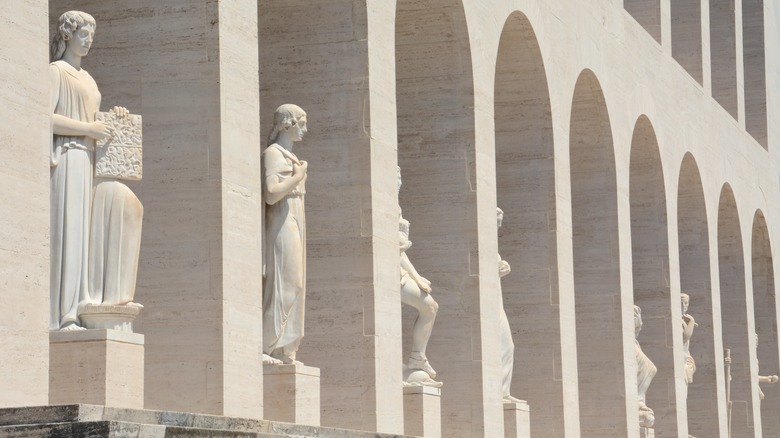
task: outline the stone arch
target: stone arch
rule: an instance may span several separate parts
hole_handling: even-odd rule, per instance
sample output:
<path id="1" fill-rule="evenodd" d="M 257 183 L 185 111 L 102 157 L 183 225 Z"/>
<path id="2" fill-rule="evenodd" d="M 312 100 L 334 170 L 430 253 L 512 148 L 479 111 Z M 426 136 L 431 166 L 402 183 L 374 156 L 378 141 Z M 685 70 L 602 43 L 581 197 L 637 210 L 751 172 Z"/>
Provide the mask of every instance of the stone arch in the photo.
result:
<path id="1" fill-rule="evenodd" d="M 703 84 L 702 29 L 702 23 L 701 0 L 676 0 L 670 2 L 671 12 L 671 32 L 672 54 L 674 58 L 699 84 Z"/>
<path id="2" fill-rule="evenodd" d="M 670 313 L 669 249 L 666 200 L 663 170 L 660 153 L 653 125 L 646 116 L 641 116 L 636 123 L 632 140 L 630 163 L 630 180 L 629 185 L 631 212 L 631 229 L 633 270 L 634 304 L 642 308 L 643 327 L 640 336 L 640 343 L 643 350 L 659 369 L 646 395 L 646 403 L 655 413 L 655 431 L 663 436 L 674 436 L 677 432 L 676 399 L 667 395 L 674 392 L 675 384 L 673 349 L 673 342 L 667 339 L 667 333 L 672 332 L 671 323 L 679 318 L 679 313 Z"/>
<path id="3" fill-rule="evenodd" d="M 731 363 L 731 373 L 730 398 L 732 403 L 731 428 L 733 438 L 753 437 L 752 391 L 752 378 L 750 367 L 749 337 L 753 335 L 748 329 L 744 258 L 739 216 L 735 197 L 729 184 L 725 184 L 720 195 L 718 217 L 718 255 L 723 348 L 730 351 Z"/>
<path id="4" fill-rule="evenodd" d="M 435 0 L 423 3 L 412 0 L 398 0 L 396 8 L 396 84 L 398 151 L 398 163 L 402 171 L 403 186 L 398 197 L 404 216 L 411 224 L 410 238 L 415 244 L 407 253 L 416 270 L 432 282 L 433 296 L 440 305 L 427 356 L 446 388 L 442 393 L 442 435 L 455 437 L 484 435 L 485 419 L 483 404 L 482 369 L 477 251 L 477 223 L 474 94 L 469 39 L 464 10 L 460 0 Z M 405 359 L 410 351 L 410 328 L 417 313 L 404 306 Z"/>
<path id="5" fill-rule="evenodd" d="M 766 220 L 763 213 L 758 209 L 754 217 L 752 231 L 752 264 L 753 296 L 755 320 L 755 330 L 758 335 L 757 349 L 758 371 L 759 375 L 776 375 L 780 370 L 780 359 L 778 349 L 778 329 L 777 310 L 772 251 Z M 760 402 L 760 415 L 764 437 L 780 437 L 780 419 L 777 414 L 780 410 L 780 388 L 776 385 L 761 385 L 763 391 L 766 395 L 765 399 Z"/>
<path id="6" fill-rule="evenodd" d="M 713 321 L 713 309 L 707 212 L 703 188 L 697 164 L 693 156 L 688 152 L 683 159 L 679 175 L 677 216 L 681 292 L 688 294 L 690 298 L 689 314 L 693 316 L 698 324 L 691 339 L 690 352 L 695 361 L 696 369 L 692 383 L 687 386 L 687 414 L 689 435 L 698 436 L 718 436 L 719 432 L 718 422 L 716 364 L 723 359 L 715 353 Z"/>
<path id="7" fill-rule="evenodd" d="M 498 49 L 495 86 L 496 172 L 497 204 L 505 213 L 498 243 L 501 256 L 512 265 L 512 273 L 502 281 L 504 307 L 512 328 L 515 345 L 515 362 L 512 394 L 529 402 L 533 409 L 532 436 L 563 437 L 563 407 L 560 353 L 560 326 L 558 293 L 554 150 L 551 109 L 545 69 L 535 32 L 524 13 L 516 12 L 509 16 L 504 26 Z"/>
<path id="8" fill-rule="evenodd" d="M 661 2 L 658 0 L 624 0 L 624 9 L 660 44 L 662 40 L 661 21 Z"/>
<path id="9" fill-rule="evenodd" d="M 709 0 L 710 18 L 710 40 L 712 97 L 736 119 L 738 114 L 737 82 L 736 73 L 736 46 L 735 7 L 733 1 Z"/>
<path id="10" fill-rule="evenodd" d="M 766 149 L 768 148 L 767 138 L 766 77 L 764 31 L 764 0 L 742 0 L 744 85 L 745 117 L 746 130 Z"/>
<path id="11" fill-rule="evenodd" d="M 580 74 L 574 91 L 570 130 L 570 143 L 573 265 L 577 338 L 578 380 L 581 432 L 584 436 L 615 437 L 627 437 L 627 422 L 623 344 L 618 231 L 616 173 L 612 134 L 609 116 L 601 85 L 592 70 L 585 70 Z"/>

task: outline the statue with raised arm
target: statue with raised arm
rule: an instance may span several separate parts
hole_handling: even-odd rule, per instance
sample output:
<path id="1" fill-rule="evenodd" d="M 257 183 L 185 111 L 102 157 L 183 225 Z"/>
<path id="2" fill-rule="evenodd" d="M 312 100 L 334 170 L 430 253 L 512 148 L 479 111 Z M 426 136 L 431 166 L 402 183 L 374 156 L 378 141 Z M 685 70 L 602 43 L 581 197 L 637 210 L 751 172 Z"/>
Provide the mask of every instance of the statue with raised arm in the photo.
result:
<path id="1" fill-rule="evenodd" d="M 399 206 L 399 241 L 400 263 L 400 287 L 402 303 L 414 307 L 418 312 L 412 331 L 412 350 L 407 363 L 404 368 L 404 386 L 424 386 L 441 387 L 443 383 L 435 380 L 436 372 L 429 363 L 426 354 L 427 345 L 430 338 L 438 309 L 438 305 L 431 295 L 431 282 L 419 274 L 407 256 L 406 251 L 413 245 L 409 238 L 409 222 L 403 218 Z M 400 166 L 398 172 L 398 191 L 402 184 Z"/>
<path id="2" fill-rule="evenodd" d="M 763 376 L 759 374 L 758 376 L 759 388 L 759 396 L 760 400 L 764 400 L 765 395 L 761 389 L 760 383 L 777 384 L 780 378 L 776 375 Z M 758 343 L 758 334 L 755 334 L 755 343 L 757 349 Z M 757 359 L 757 366 L 761 366 L 760 365 Z"/>
<path id="3" fill-rule="evenodd" d="M 120 181 L 122 174 L 109 179 L 97 171 L 95 161 L 96 151 L 123 134 L 114 122 L 127 125 L 137 120 L 138 145 L 140 149 L 140 116 L 131 118 L 126 108 L 116 106 L 108 113 L 99 113 L 101 95 L 93 78 L 80 65 L 92 46 L 96 25 L 93 16 L 79 11 L 69 11 L 61 15 L 51 47 L 52 62 L 49 67 L 53 139 L 51 151 L 51 223 L 50 330 L 81 330 L 85 328 L 114 328 L 132 332 L 132 321 L 142 306 L 133 302 L 140 244 L 143 209 L 135 195 Z"/>
<path id="4" fill-rule="evenodd" d="M 522 401 L 510 395 L 513 371 L 514 359 L 514 346 L 511 329 L 509 323 L 503 304 L 503 294 L 501 290 L 501 284 L 499 279 L 499 290 L 502 298 L 500 307 L 499 324 L 499 329 L 501 344 L 502 382 L 502 395 L 504 403 L 513 403 Z M 500 280 L 512 271 L 509 263 L 501 258 L 500 253 L 498 256 L 498 269 Z M 497 227 L 501 228 L 504 216 L 504 211 L 497 207 Z"/>
<path id="5" fill-rule="evenodd" d="M 635 344 L 635 349 L 637 364 L 637 383 L 639 410 L 639 418 L 640 426 L 649 428 L 653 426 L 654 422 L 654 412 L 646 404 L 646 393 L 653 379 L 657 372 L 657 368 L 642 350 L 638 338 L 640 332 L 642 328 L 641 307 L 634 305 L 634 312 L 635 334 L 636 339 Z"/>
<path id="6" fill-rule="evenodd" d="M 265 272 L 263 298 L 263 364 L 302 364 L 295 358 L 304 334 L 305 291 L 306 281 L 306 233 L 304 203 L 305 183 L 307 176 L 307 162 L 298 159 L 293 152 L 294 143 L 301 141 L 307 132 L 306 113 L 296 105 L 284 104 L 275 111 L 272 131 L 269 137 L 269 146 L 262 152 L 263 174 L 263 192 L 265 203 Z"/>

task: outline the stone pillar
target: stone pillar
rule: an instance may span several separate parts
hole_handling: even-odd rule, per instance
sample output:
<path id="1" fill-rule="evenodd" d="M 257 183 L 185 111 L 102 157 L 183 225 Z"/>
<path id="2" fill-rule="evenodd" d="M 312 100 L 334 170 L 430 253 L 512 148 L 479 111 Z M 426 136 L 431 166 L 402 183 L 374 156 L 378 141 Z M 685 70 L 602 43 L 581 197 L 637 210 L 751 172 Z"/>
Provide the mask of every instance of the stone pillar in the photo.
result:
<path id="1" fill-rule="evenodd" d="M 530 417 L 530 408 L 527 402 L 521 401 L 512 403 L 508 402 L 504 402 L 503 406 L 504 412 L 504 424 L 505 438 L 531 438 Z"/>
<path id="2" fill-rule="evenodd" d="M 128 184 L 144 206 L 143 234 L 135 300 L 145 306 L 134 325 L 137 331 L 146 335 L 145 408 L 262 419 L 261 307 L 262 269 L 261 236 L 261 185 L 258 75 L 257 2 L 213 1 L 206 2 L 139 0 L 50 0 L 50 23 L 64 11 L 75 9 L 91 13 L 97 22 L 94 44 L 82 66 L 93 76 L 102 94 L 102 109 L 121 104 L 144 118 L 144 179 Z"/>
<path id="3" fill-rule="evenodd" d="M 49 107 L 47 0 L 0 2 L 0 16 L 4 18 L 0 31 L 0 58 L 4 67 L 0 70 L 0 81 L 4 84 L 0 89 L 0 160 L 0 237 L 0 288 L 3 292 L 3 302 L 0 311 L 0 407 L 46 404 L 48 399 L 49 240 L 49 169 L 51 141 Z"/>
<path id="4" fill-rule="evenodd" d="M 307 112 L 308 135 L 294 150 L 297 157 L 310 163 L 306 183 L 307 283 L 305 335 L 296 359 L 321 369 L 322 422 L 324 426 L 403 434 L 403 411 L 399 276 L 397 179 L 393 79 L 393 31 L 394 3 L 383 0 L 314 2 L 307 0 L 259 0 L 259 16 L 261 108 L 263 140 L 269 135 L 274 110 L 283 103 L 297 104 Z"/>
<path id="5" fill-rule="evenodd" d="M 264 419 L 304 425 L 320 426 L 320 369 L 302 365 L 285 364 L 287 365 L 264 365 L 264 388 L 265 392 Z"/>
<path id="6" fill-rule="evenodd" d="M 64 404 L 89 404 L 136 409 L 144 409 L 144 335 L 123 331 L 105 330 L 61 331 L 50 332 L 50 356 L 49 403 L 53 405 Z"/>
<path id="7" fill-rule="evenodd" d="M 411 387 L 404 387 L 403 391 L 404 395 L 404 434 L 409 435 L 418 436 L 426 438 L 441 438 L 441 389 L 427 386 L 413 386 Z"/>

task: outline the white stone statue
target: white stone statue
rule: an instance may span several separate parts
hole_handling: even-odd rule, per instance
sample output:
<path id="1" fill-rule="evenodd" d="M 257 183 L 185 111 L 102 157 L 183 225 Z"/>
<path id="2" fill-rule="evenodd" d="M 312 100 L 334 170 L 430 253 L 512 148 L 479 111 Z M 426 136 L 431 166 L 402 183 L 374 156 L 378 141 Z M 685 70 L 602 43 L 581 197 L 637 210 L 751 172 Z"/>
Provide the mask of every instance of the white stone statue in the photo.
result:
<path id="1" fill-rule="evenodd" d="M 639 416 L 640 426 L 645 427 L 652 427 L 654 423 L 654 412 L 646 404 L 646 393 L 653 379 L 657 372 L 657 368 L 652 362 L 644 353 L 641 348 L 638 338 L 642 325 L 641 311 L 640 307 L 635 305 L 634 310 L 635 334 L 636 339 L 635 344 L 635 348 L 637 364 L 637 377 L 639 408 Z"/>
<path id="2" fill-rule="evenodd" d="M 418 315 L 414 323 L 412 334 L 412 350 L 404 371 L 404 386 L 424 386 L 441 387 L 443 383 L 435 380 L 436 372 L 429 363 L 426 354 L 427 345 L 431 335 L 438 308 L 438 304 L 431 295 L 431 282 L 418 273 L 407 256 L 406 251 L 413 245 L 409 238 L 409 222 L 403 218 L 399 206 L 399 237 L 400 259 L 400 289 L 402 302 L 417 309 Z M 398 186 L 399 192 L 402 184 L 400 167 L 398 167 Z"/>
<path id="3" fill-rule="evenodd" d="M 89 52 L 96 27 L 94 18 L 85 12 L 69 11 L 61 15 L 51 47 L 50 81 L 53 140 L 51 154 L 51 330 L 80 330 L 86 328 L 114 328 L 131 331 L 133 320 L 142 306 L 132 302 L 134 293 L 141 234 L 142 206 L 133 193 L 120 181 L 93 179 L 96 142 L 110 139 L 117 131 L 108 123 L 95 120 L 102 98 L 95 82 L 80 62 Z M 128 118 L 128 110 L 122 107 L 114 107 L 112 111 L 117 118 Z"/>
<path id="4" fill-rule="evenodd" d="M 690 342 L 694 328 L 698 326 L 693 317 L 688 312 L 690 302 L 690 298 L 688 294 L 682 292 L 681 297 L 681 306 L 683 330 L 683 343 L 685 362 L 685 381 L 687 385 L 693 382 L 693 376 L 696 370 L 695 362 L 690 352 Z"/>
<path id="5" fill-rule="evenodd" d="M 503 298 L 500 305 L 499 325 L 499 330 L 501 343 L 502 383 L 502 391 L 503 401 L 507 403 L 514 403 L 522 401 L 510 395 L 514 361 L 514 346 L 511 329 L 509 323 L 503 304 Z M 511 273 L 510 264 L 498 255 L 498 267 L 500 279 Z M 504 211 L 497 207 L 497 225 L 499 229 L 502 226 Z M 504 297 L 502 291 L 500 296 Z M 499 282 L 499 290 L 501 286 Z"/>
<path id="6" fill-rule="evenodd" d="M 307 132 L 306 113 L 297 105 L 285 104 L 275 110 L 272 132 L 269 137 L 269 146 L 262 152 L 263 172 L 263 194 L 266 205 L 265 214 L 265 270 L 263 305 L 263 364 L 302 364 L 295 358 L 304 334 L 305 291 L 306 281 L 306 231 L 304 205 L 305 183 L 307 176 L 307 162 L 298 159 L 292 150 L 294 143 L 301 141 Z"/>
<path id="7" fill-rule="evenodd" d="M 780 379 L 777 375 L 771 375 L 767 376 L 757 375 L 759 384 L 762 384 L 760 383 L 777 384 Z M 759 396 L 760 400 L 764 400 L 765 395 L 761 389 L 760 385 L 759 386 Z M 755 344 L 757 349 L 758 343 L 758 334 L 754 334 L 755 338 Z M 760 365 L 757 359 L 757 366 L 761 366 Z"/>

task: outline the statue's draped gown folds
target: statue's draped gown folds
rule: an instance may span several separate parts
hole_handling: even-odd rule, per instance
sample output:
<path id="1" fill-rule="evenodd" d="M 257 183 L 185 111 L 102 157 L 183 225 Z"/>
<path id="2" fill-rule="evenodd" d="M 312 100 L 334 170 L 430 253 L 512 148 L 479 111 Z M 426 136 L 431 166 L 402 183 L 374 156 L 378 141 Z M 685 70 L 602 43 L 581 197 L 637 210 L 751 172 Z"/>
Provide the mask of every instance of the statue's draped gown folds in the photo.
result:
<path id="1" fill-rule="evenodd" d="M 137 197 L 125 184 L 113 179 L 99 181 L 95 189 L 91 220 L 91 226 L 89 261 L 89 303 L 109 305 L 132 303 L 134 296 L 142 230 L 143 207 Z"/>
<path id="2" fill-rule="evenodd" d="M 302 180 L 292 191 L 277 202 L 266 205 L 265 215 L 266 237 L 266 262 L 263 304 L 264 314 L 263 319 L 264 353 L 271 355 L 277 349 L 288 355 L 296 352 L 304 334 L 305 288 L 306 268 L 306 230 L 304 206 L 305 180 Z M 264 180 L 275 175 L 281 183 L 293 175 L 293 163 L 299 163 L 297 157 L 277 144 L 272 144 L 263 152 Z"/>
<path id="3" fill-rule="evenodd" d="M 78 324 L 78 305 L 88 297 L 88 265 L 90 214 L 93 184 L 94 139 L 84 136 L 70 136 L 54 135 L 51 153 L 51 300 L 50 329 L 56 330 L 68 324 Z M 65 61 L 54 61 L 49 67 L 51 86 L 51 112 L 82 122 L 92 123 L 101 103 L 101 95 L 93 78 L 83 69 L 78 70 Z"/>

